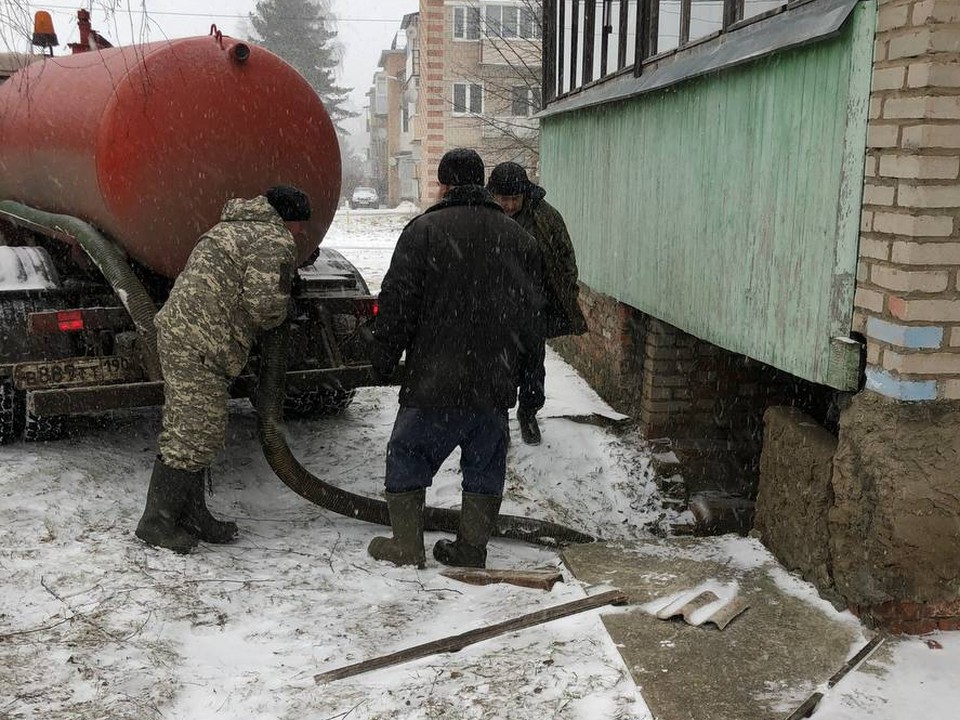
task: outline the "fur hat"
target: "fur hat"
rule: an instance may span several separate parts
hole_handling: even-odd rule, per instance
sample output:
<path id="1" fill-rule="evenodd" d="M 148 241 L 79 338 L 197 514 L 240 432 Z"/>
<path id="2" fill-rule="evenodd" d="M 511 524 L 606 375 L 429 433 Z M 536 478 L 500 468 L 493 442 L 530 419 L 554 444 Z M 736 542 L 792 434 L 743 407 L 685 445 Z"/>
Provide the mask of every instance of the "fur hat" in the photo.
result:
<path id="1" fill-rule="evenodd" d="M 477 152 L 471 149 L 463 148 L 456 148 L 445 153 L 442 157 L 438 166 L 437 176 L 439 183 L 450 186 L 473 185 L 483 185 L 485 173 L 483 161 Z"/>
<path id="2" fill-rule="evenodd" d="M 270 204 L 285 222 L 302 221 L 310 220 L 311 212 L 309 197 L 294 186 L 279 185 L 270 188 L 264 194 Z"/>
<path id="3" fill-rule="evenodd" d="M 503 162 L 494 167 L 490 175 L 487 188 L 492 194 L 504 196 L 513 196 L 527 194 L 533 184 L 529 181 L 525 169 L 517 163 L 511 162 Z"/>

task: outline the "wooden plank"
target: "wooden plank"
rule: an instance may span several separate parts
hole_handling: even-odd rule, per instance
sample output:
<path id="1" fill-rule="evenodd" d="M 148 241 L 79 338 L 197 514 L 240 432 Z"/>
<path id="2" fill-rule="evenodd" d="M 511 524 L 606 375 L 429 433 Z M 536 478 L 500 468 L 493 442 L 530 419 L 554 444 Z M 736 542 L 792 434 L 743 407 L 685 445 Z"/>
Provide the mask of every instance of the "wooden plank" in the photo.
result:
<path id="1" fill-rule="evenodd" d="M 628 602 L 626 594 L 618 590 L 611 590 L 518 617 L 507 621 L 469 631 L 461 634 L 440 639 L 315 675 L 314 680 L 318 685 L 440 653 L 455 652 L 465 647 L 494 637 L 608 605 L 622 605 Z"/>
<path id="2" fill-rule="evenodd" d="M 617 69 L 618 71 L 626 67 L 627 47 L 629 24 L 629 14 L 628 10 L 629 4 L 629 0 L 620 0 L 619 6 L 618 23 L 618 40 Z"/>
<path id="3" fill-rule="evenodd" d="M 570 91 L 575 90 L 579 84 L 577 80 L 578 57 L 579 24 L 580 20 L 579 7 L 580 0 L 571 0 L 571 14 L 570 61 L 570 76 L 569 81 Z"/>
<path id="4" fill-rule="evenodd" d="M 678 47 L 682 48 L 689 43 L 690 37 L 690 33 L 692 6 L 692 0 L 680 0 L 680 23 Z"/>
<path id="5" fill-rule="evenodd" d="M 865 645 L 838 670 L 826 683 L 826 689 L 831 689 L 849 673 L 867 659 L 885 640 L 885 636 L 878 634 Z M 810 717 L 816 710 L 826 693 L 819 690 L 814 692 L 795 710 L 785 720 L 799 720 Z"/>
<path id="6" fill-rule="evenodd" d="M 581 84 L 586 85 L 594 80 L 595 28 L 596 30 L 596 0 L 585 0 L 584 7 L 583 50 Z"/>
<path id="7" fill-rule="evenodd" d="M 542 40 L 542 48 L 543 58 L 541 68 L 542 101 L 545 106 L 557 97 L 559 90 L 557 84 L 556 44 L 557 32 L 557 0 L 544 0 L 542 14 L 544 30 Z"/>
<path id="8" fill-rule="evenodd" d="M 483 585 L 503 583 L 537 589 L 550 590 L 556 582 L 563 581 L 562 573 L 554 569 L 530 570 L 497 569 L 489 568 L 483 569 L 477 568 L 452 568 L 439 573 L 443 576 L 472 585 Z"/>

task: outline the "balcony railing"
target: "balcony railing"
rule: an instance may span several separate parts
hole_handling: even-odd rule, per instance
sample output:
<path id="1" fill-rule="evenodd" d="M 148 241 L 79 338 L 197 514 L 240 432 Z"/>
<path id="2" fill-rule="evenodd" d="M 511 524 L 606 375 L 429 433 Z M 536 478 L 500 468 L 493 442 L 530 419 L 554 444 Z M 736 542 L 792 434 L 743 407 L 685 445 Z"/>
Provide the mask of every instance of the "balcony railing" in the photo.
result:
<path id="1" fill-rule="evenodd" d="M 631 71 L 638 76 L 642 71 L 643 63 L 653 57 L 676 51 L 809 0 L 652 0 L 543 0 L 544 33 L 543 42 L 543 74 L 544 100 L 548 102 L 610 76 Z"/>

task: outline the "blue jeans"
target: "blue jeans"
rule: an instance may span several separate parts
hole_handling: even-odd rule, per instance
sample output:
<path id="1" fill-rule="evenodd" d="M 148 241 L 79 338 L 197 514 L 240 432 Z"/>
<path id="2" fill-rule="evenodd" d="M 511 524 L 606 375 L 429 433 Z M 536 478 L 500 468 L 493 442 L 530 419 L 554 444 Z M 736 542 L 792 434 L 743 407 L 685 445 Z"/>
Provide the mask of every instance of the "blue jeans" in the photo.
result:
<path id="1" fill-rule="evenodd" d="M 436 472 L 457 446 L 461 447 L 462 490 L 470 493 L 501 496 L 505 482 L 506 456 L 509 437 L 507 411 L 464 408 L 424 408 L 400 407 L 387 448 L 385 486 L 387 492 L 398 493 L 429 487 Z"/>

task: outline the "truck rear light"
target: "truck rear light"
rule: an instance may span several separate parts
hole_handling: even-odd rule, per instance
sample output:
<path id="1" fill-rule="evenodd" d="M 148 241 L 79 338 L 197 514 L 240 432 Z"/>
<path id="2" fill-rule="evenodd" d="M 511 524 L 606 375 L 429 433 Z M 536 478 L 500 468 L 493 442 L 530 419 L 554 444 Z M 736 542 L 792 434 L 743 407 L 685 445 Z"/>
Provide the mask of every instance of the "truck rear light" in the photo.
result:
<path id="1" fill-rule="evenodd" d="M 365 298 L 356 298 L 356 315 L 361 316 L 377 317 L 379 310 L 378 298 L 365 297 Z"/>
<path id="2" fill-rule="evenodd" d="M 84 319 L 81 311 L 77 310 L 70 311 L 61 311 L 56 313 L 57 326 L 60 332 L 74 332 L 84 330 Z"/>
<path id="3" fill-rule="evenodd" d="M 124 308 L 83 308 L 32 312 L 28 314 L 28 333 L 32 335 L 47 335 L 72 332 L 108 330 L 116 332 L 133 328 L 132 320 Z"/>

